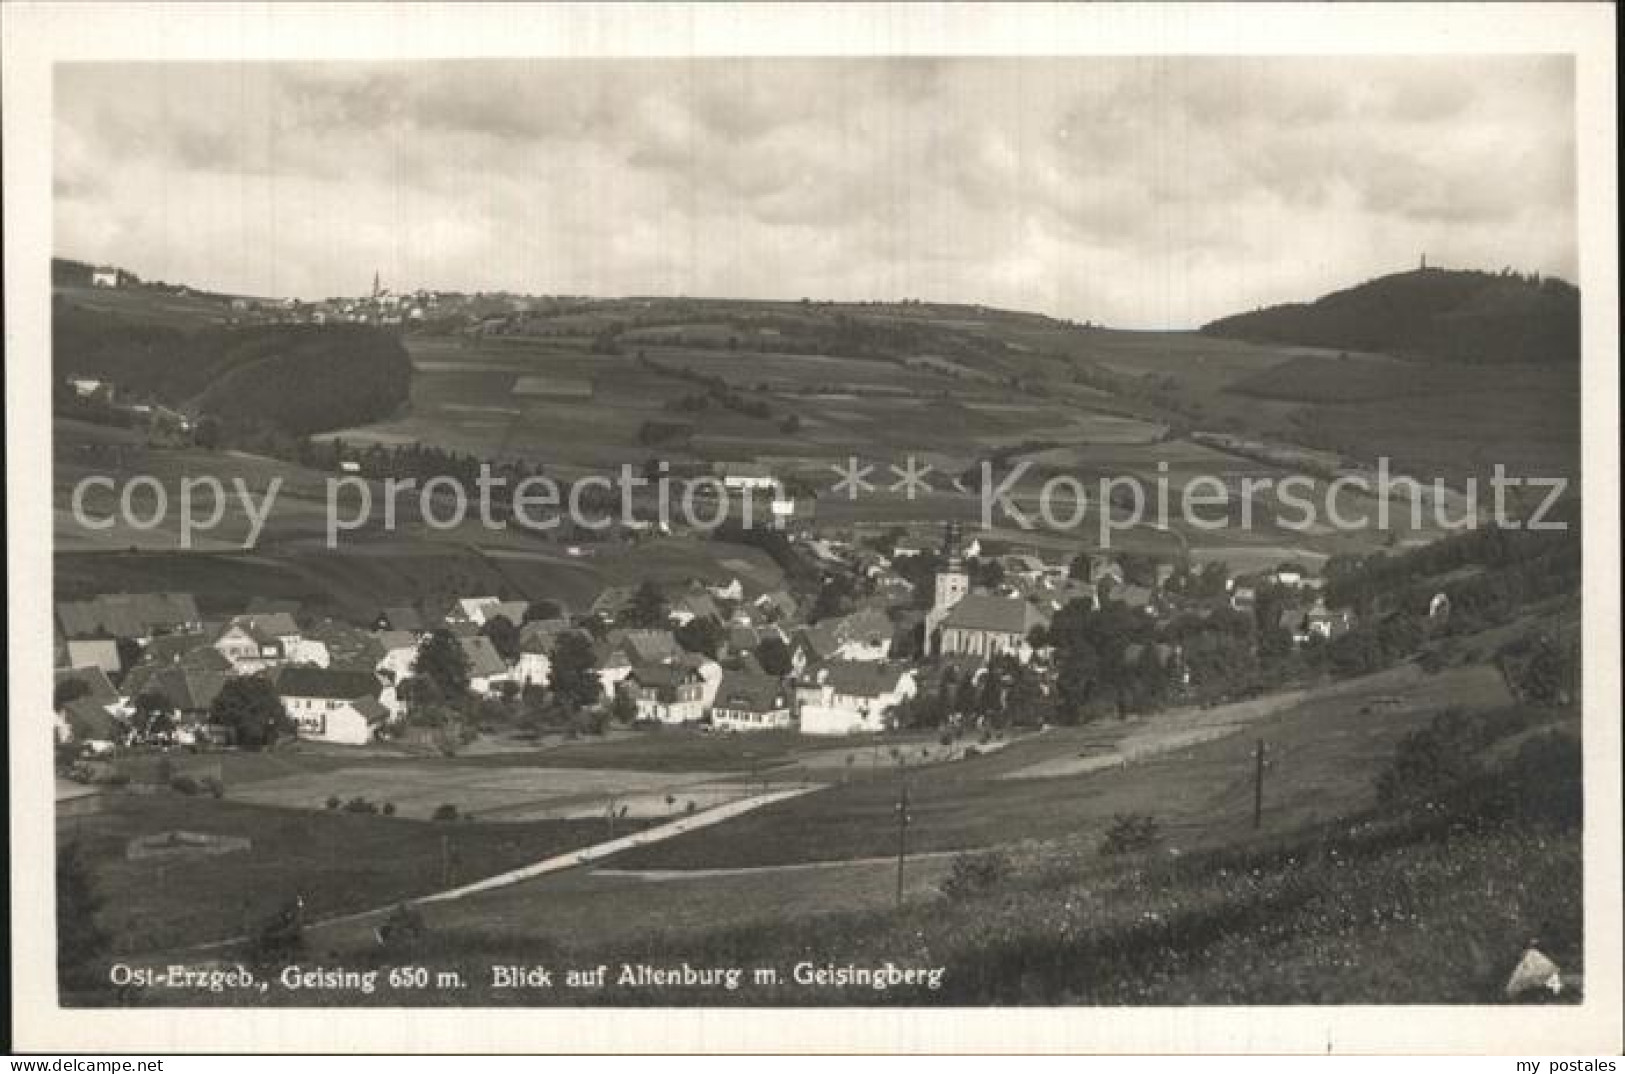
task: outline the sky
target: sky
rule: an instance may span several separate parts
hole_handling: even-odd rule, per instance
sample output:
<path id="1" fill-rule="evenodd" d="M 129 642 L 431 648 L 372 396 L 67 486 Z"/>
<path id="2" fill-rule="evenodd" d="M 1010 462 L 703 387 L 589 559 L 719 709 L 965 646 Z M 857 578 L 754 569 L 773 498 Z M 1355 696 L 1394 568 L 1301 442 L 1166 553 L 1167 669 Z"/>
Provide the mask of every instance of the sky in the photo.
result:
<path id="1" fill-rule="evenodd" d="M 375 270 L 390 288 L 613 296 L 633 294 L 848 300 L 916 298 L 1017 308 L 1126 328 L 1180 328 L 1271 303 L 1302 300 L 1418 264 L 1576 276 L 1574 73 L 1566 57 L 1288 58 L 1127 57 L 1039 59 L 751 59 L 60 65 L 54 82 L 55 249 L 58 255 L 124 267 L 143 277 L 235 293 L 307 299 L 368 292 Z"/>

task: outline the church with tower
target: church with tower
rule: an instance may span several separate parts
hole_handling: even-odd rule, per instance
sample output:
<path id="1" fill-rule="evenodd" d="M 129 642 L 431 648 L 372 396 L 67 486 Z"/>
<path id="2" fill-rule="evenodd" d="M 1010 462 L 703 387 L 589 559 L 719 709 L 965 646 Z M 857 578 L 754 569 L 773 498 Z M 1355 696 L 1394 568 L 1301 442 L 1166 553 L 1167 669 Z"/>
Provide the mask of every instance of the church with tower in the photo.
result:
<path id="1" fill-rule="evenodd" d="M 963 562 L 958 523 L 948 523 L 943 550 L 944 567 L 936 574 L 933 604 L 925 619 L 925 645 L 931 656 L 966 656 L 985 659 L 1011 654 L 1025 663 L 1033 653 L 1027 638 L 1033 628 L 1048 622 L 1039 610 L 1022 597 L 971 591 L 969 574 Z"/>

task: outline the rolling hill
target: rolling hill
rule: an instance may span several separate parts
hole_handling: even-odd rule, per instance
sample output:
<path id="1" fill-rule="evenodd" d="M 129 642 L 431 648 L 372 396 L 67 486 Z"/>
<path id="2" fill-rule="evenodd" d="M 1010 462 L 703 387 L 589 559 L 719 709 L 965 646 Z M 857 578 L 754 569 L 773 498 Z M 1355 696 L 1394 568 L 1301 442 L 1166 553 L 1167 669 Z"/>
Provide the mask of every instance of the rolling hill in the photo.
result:
<path id="1" fill-rule="evenodd" d="M 1476 363 L 1538 362 L 1556 364 L 1578 362 L 1580 338 L 1579 291 L 1561 279 L 1469 271 L 1423 269 L 1381 277 L 1306 303 L 1284 304 L 1224 318 L 1201 327 L 1204 335 L 1267 343 L 1277 343 Z"/>

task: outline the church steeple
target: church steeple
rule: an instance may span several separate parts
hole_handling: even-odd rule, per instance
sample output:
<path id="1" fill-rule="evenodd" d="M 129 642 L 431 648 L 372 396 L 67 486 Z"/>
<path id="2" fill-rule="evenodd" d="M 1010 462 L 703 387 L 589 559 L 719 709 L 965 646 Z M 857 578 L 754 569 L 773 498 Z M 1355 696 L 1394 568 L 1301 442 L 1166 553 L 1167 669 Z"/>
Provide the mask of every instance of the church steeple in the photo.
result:
<path id="1" fill-rule="evenodd" d="M 376 268 L 372 288 L 372 297 L 377 298 L 380 293 L 380 275 Z"/>

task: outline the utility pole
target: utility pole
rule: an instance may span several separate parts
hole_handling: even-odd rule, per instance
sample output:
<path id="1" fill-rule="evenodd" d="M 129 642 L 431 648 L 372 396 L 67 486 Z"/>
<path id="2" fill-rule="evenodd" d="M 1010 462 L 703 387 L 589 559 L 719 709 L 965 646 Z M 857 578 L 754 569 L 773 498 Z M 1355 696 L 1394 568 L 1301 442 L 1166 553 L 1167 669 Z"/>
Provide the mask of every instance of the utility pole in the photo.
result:
<path id="1" fill-rule="evenodd" d="M 899 758 L 900 793 L 896 809 L 898 820 L 898 852 L 896 890 L 896 898 L 898 909 L 902 907 L 904 899 L 905 862 L 907 850 L 907 834 L 910 821 L 909 813 L 908 790 L 906 775 L 906 762 Z"/>
<path id="2" fill-rule="evenodd" d="M 1262 817 L 1262 807 L 1263 781 L 1266 749 L 1264 740 L 1258 739 L 1255 749 L 1255 778 L 1253 820 L 1253 827 L 1256 831 L 1261 827 Z"/>

